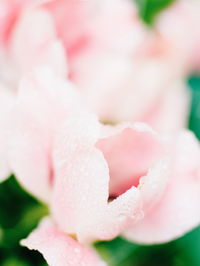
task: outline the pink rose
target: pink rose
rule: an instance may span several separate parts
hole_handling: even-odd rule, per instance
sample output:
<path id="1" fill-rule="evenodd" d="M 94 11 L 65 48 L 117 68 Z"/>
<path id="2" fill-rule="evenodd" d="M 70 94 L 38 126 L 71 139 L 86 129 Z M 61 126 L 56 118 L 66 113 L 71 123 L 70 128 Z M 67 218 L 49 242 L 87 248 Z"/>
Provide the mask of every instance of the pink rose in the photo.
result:
<path id="1" fill-rule="evenodd" d="M 54 1 L 27 7 L 22 10 L 11 31 L 5 57 L 9 63 L 8 70 L 17 74 L 15 78 L 6 71 L 1 80 L 11 88 L 17 88 L 17 83 L 21 76 L 27 74 L 20 84 L 19 90 L 5 100 L 8 116 L 0 121 L 5 129 L 0 137 L 2 149 L 0 157 L 9 151 L 9 161 L 6 156 L 2 161 L 2 178 L 6 176 L 11 168 L 23 186 L 34 195 L 50 205 L 52 220 L 45 220 L 22 244 L 42 252 L 50 265 L 78 265 L 83 256 L 83 265 L 104 265 L 92 250 L 84 246 L 96 240 L 108 240 L 121 234 L 133 241 L 144 243 L 160 243 L 176 238 L 199 224 L 200 219 L 199 200 L 200 184 L 199 169 L 200 145 L 191 133 L 183 131 L 172 136 L 161 136 L 143 123 L 126 123 L 115 126 L 106 126 L 101 124 L 96 116 L 83 105 L 82 101 L 93 109 L 102 121 L 115 122 L 123 120 L 139 120 L 147 122 L 162 131 L 173 131 L 183 126 L 185 122 L 189 98 L 182 80 L 187 73 L 185 69 L 185 57 L 175 51 L 173 45 L 169 44 L 168 39 L 155 32 L 149 32 L 140 22 L 134 7 L 127 1 L 116 0 L 110 2 L 88 3 L 77 1 Z M 172 113 L 174 105 L 179 109 L 177 116 Z M 64 10 L 68 12 L 66 25 L 62 24 L 66 17 Z M 72 82 L 76 83 L 80 96 Z M 50 67 L 39 67 L 46 64 Z M 36 69 L 27 75 L 32 68 Z"/>
<path id="2" fill-rule="evenodd" d="M 42 67 L 22 81 L 14 113 L 13 137 L 10 148 L 10 160 L 12 164 L 12 168 L 21 183 L 32 193 L 49 203 L 53 217 L 58 227 L 67 234 L 74 235 L 81 243 L 89 243 L 96 240 L 108 240 L 124 232 L 127 237 L 136 241 L 146 243 L 154 243 L 168 241 L 183 234 L 198 224 L 200 219 L 199 213 L 199 162 L 200 154 L 199 143 L 191 133 L 184 131 L 173 136 L 161 136 L 146 125 L 141 123 L 125 123 L 114 127 L 102 125 L 94 114 L 89 112 L 82 104 L 72 85 L 61 78 L 56 76 L 48 69 Z M 155 228 L 154 223 L 160 225 Z"/>
<path id="3" fill-rule="evenodd" d="M 174 131 L 186 125 L 185 115 L 188 111 L 189 95 L 182 81 L 186 74 L 185 67 L 185 53 L 176 53 L 176 48 L 170 43 L 168 38 L 146 28 L 139 19 L 133 3 L 127 0 L 103 1 L 99 2 L 54 0 L 45 2 L 40 5 L 30 6 L 24 10 L 13 28 L 9 44 L 8 54 L 14 66 L 14 73 L 18 73 L 18 78 L 25 72 L 30 71 L 34 65 L 48 64 L 55 68 L 63 75 L 67 75 L 76 84 L 88 106 L 95 111 L 103 122 L 118 122 L 126 120 L 147 122 L 160 131 Z M 177 118 L 169 119 L 171 115 L 171 106 L 175 103 L 182 111 Z M 68 63 L 68 71 L 66 71 L 66 59 Z M 163 125 L 164 120 L 168 121 Z"/>

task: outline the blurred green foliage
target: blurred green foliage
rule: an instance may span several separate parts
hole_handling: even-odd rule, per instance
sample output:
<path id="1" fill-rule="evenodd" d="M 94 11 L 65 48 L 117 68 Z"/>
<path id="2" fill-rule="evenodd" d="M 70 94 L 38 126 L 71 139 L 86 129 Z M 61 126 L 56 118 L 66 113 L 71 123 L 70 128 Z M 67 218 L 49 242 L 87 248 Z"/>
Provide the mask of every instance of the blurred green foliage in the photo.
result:
<path id="1" fill-rule="evenodd" d="M 19 241 L 24 238 L 35 228 L 39 221 L 42 217 L 48 214 L 47 207 L 43 205 L 33 198 L 22 189 L 19 185 L 13 176 L 7 180 L 0 184 L 0 266 L 40 266 L 47 265 L 42 257 L 38 252 L 30 251 L 26 248 L 20 247 Z"/>
<path id="2" fill-rule="evenodd" d="M 167 7 L 175 1 L 176 0 L 132 0 L 135 1 L 138 7 L 139 12 L 140 16 L 146 24 L 151 25 L 152 25 L 156 17 L 159 13 L 161 11 Z"/>
<path id="3" fill-rule="evenodd" d="M 200 228 L 198 228 L 180 238 L 167 244 L 147 246 L 135 244 L 131 243 L 124 239 L 120 237 L 108 242 L 100 242 L 95 244 L 95 246 L 101 255 L 109 264 L 109 266 L 190 266 L 196 266 L 200 265 L 200 254 L 199 250 L 200 246 Z"/>
<path id="4" fill-rule="evenodd" d="M 189 87 L 190 85 L 192 95 L 191 110 L 190 114 L 188 127 L 195 133 L 199 140 L 200 138 L 200 76 L 195 75 L 197 76 L 192 76 L 188 81 Z"/>

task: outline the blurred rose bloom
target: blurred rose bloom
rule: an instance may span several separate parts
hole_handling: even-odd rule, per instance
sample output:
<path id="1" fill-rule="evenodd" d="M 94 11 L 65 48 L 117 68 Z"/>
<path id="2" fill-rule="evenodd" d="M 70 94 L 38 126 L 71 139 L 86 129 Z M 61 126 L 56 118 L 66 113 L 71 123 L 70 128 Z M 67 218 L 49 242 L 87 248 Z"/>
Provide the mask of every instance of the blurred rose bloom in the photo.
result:
<path id="1" fill-rule="evenodd" d="M 13 135 L 10 145 L 9 152 L 12 169 L 22 184 L 34 195 L 49 203 L 52 221 L 45 222 L 25 240 L 22 243 L 30 248 L 37 249 L 43 253 L 50 265 L 62 265 L 62 258 L 71 259 L 75 254 L 69 250 L 74 246 L 86 253 L 84 245 L 89 244 L 96 240 L 109 240 L 122 233 L 130 240 L 142 243 L 159 243 L 171 240 L 183 234 L 199 224 L 200 218 L 199 202 L 200 188 L 200 158 L 200 150 L 199 143 L 191 133 L 185 130 L 170 136 L 161 136 L 144 123 L 123 123 L 116 126 L 106 126 L 100 123 L 95 115 L 87 110 L 81 102 L 76 90 L 71 83 L 56 75 L 49 68 L 39 68 L 22 81 L 14 109 L 13 122 Z M 49 235 L 53 234 L 51 239 L 65 250 L 64 257 L 60 257 L 56 243 L 53 250 L 49 241 Z M 52 256 L 54 251 L 58 261 L 54 263 Z M 77 242 L 70 238 L 72 235 Z"/>
<path id="2" fill-rule="evenodd" d="M 13 87 L 17 87 L 16 83 L 23 74 L 38 64 L 50 64 L 60 72 L 66 74 L 64 64 L 68 61 L 68 78 L 76 84 L 86 102 L 97 114 L 102 122 L 113 123 L 130 120 L 147 122 L 160 131 L 174 131 L 186 125 L 189 100 L 189 94 L 183 83 L 190 70 L 198 64 L 198 49 L 199 39 L 198 28 L 194 26 L 199 20 L 198 14 L 199 6 L 196 1 L 183 0 L 176 3 L 161 15 L 157 22 L 155 30 L 151 30 L 144 25 L 139 18 L 136 7 L 130 0 L 91 1 L 69 0 L 53 0 L 51 1 L 29 1 L 18 13 L 22 2 L 16 2 L 17 8 L 11 5 L 9 15 L 15 11 L 15 23 L 10 19 L 4 21 L 10 29 L 2 46 L 4 76 L 1 81 Z M 177 114 L 175 118 L 172 114 L 173 105 L 177 106 Z M 175 17 L 175 27 L 171 24 Z M 187 20 L 187 28 L 183 25 Z"/>
<path id="3" fill-rule="evenodd" d="M 182 128 L 186 125 L 190 95 L 184 83 L 190 72 L 198 69 L 200 62 L 199 48 L 200 36 L 198 26 L 200 5 L 194 0 L 179 0 L 158 16 L 153 30 L 143 24 L 132 1 L 128 0 L 110 0 L 92 1 L 70 0 L 35 1 L 1 1 L 0 6 L 2 26 L 0 28 L 0 46 L 1 68 L 0 79 L 1 109 L 0 120 L 2 127 L 0 134 L 0 156 L 1 180 L 13 172 L 21 184 L 36 197 L 48 204 L 50 213 L 22 244 L 40 251 L 50 265 L 105 265 L 90 246 L 95 240 L 109 240 L 121 234 L 132 241 L 149 244 L 166 242 L 180 236 L 199 224 L 200 218 L 199 196 L 200 192 L 200 146 L 193 134 Z"/>

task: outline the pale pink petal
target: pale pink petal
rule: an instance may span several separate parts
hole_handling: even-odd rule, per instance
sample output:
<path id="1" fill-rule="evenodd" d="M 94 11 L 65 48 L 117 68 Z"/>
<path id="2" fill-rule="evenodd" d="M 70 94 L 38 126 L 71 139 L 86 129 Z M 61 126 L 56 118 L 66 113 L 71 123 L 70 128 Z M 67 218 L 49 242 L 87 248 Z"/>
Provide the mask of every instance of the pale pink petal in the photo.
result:
<path id="1" fill-rule="evenodd" d="M 79 55 L 80 52 L 87 47 L 90 37 L 88 34 L 88 27 L 91 22 L 91 13 L 90 13 L 93 3 L 89 1 L 75 0 L 56 0 L 52 1 L 47 1 L 43 6 L 48 10 L 52 17 L 54 21 L 56 28 L 58 36 L 62 41 L 66 50 L 71 59 L 71 57 Z"/>
<path id="2" fill-rule="evenodd" d="M 65 80 L 58 77 L 51 71 L 47 68 L 39 68 L 22 81 L 20 87 L 14 111 L 13 126 L 13 136 L 10 145 L 10 160 L 12 165 L 12 169 L 21 183 L 31 192 L 42 199 L 46 200 L 49 199 L 49 195 L 54 176 L 51 159 L 52 154 L 51 150 L 56 133 L 59 129 L 63 121 L 68 118 L 73 110 L 74 112 L 78 111 L 80 107 L 78 95 L 73 85 Z"/>
<path id="3" fill-rule="evenodd" d="M 21 241 L 21 244 L 31 249 L 37 250 L 42 253 L 47 262 L 51 266 L 79 266 L 77 265 L 84 266 L 104 266 L 106 265 L 98 256 L 95 251 L 89 248 L 85 247 L 81 245 L 75 240 L 59 230 L 54 224 L 51 220 L 46 218 L 40 224 L 37 229 L 34 230 L 28 237 L 28 238 Z"/>
<path id="4" fill-rule="evenodd" d="M 55 157 L 54 161 L 56 178 L 55 183 L 53 206 L 53 212 L 60 225 L 69 233 L 76 233 L 78 225 L 84 217 L 84 221 L 88 215 L 84 215 L 79 219 L 80 214 L 82 214 L 84 209 L 89 211 L 88 208 L 82 207 L 86 204 L 95 206 L 101 208 L 105 205 L 108 198 L 108 192 L 105 188 L 108 183 L 109 176 L 108 175 L 108 170 L 101 153 L 93 149 L 94 144 L 98 138 L 100 126 L 95 116 L 90 114 L 71 118 L 66 122 L 62 132 L 58 137 L 55 149 Z M 93 216 L 92 210 L 89 217 Z M 87 148 L 91 146 L 91 150 Z"/>
<path id="5" fill-rule="evenodd" d="M 146 113 L 142 119 L 144 122 L 149 123 L 152 127 L 160 132 L 165 133 L 172 133 L 177 131 L 181 128 L 185 128 L 187 125 L 189 108 L 191 99 L 190 94 L 189 88 L 187 88 L 183 81 L 175 81 L 170 87 L 170 89 L 166 89 L 163 93 L 162 97 L 158 98 L 157 102 L 153 104 L 152 108 L 148 109 Z M 177 110 L 176 112 L 176 116 L 174 116 L 174 106 L 176 106 Z"/>
<path id="6" fill-rule="evenodd" d="M 128 222 L 127 220 L 133 215 L 135 210 L 138 209 L 138 200 L 139 196 L 137 191 L 134 187 L 120 197 L 116 199 L 116 202 L 108 203 L 108 170 L 101 153 L 97 151 L 92 152 L 84 152 L 75 159 L 71 159 L 69 163 L 66 160 L 65 167 L 60 168 L 60 176 L 56 176 L 55 192 L 53 200 L 53 213 L 57 221 L 65 232 L 76 234 L 78 238 L 81 242 L 90 242 L 99 239 L 111 239 L 121 233 Z"/>
<path id="7" fill-rule="evenodd" d="M 16 24 L 15 29 L 12 35 L 13 41 L 13 51 L 16 56 L 18 56 L 18 60 L 16 61 L 20 61 L 20 53 L 16 51 L 26 52 L 24 53 L 28 56 L 28 49 L 30 52 L 30 48 L 35 47 L 39 48 L 43 47 L 46 43 L 50 41 L 56 37 L 56 33 L 54 25 L 51 17 L 48 12 L 44 9 L 40 8 L 36 6 L 37 7 L 30 7 L 24 10 Z M 27 44 L 23 43 L 23 35 L 24 33 L 29 34 L 27 37 Z"/>
<path id="8" fill-rule="evenodd" d="M 106 121 L 113 122 L 120 120 L 118 114 L 118 109 L 127 109 L 126 106 L 121 106 L 124 104 L 121 103 L 126 96 L 125 96 L 128 89 L 135 89 L 130 85 L 130 77 L 132 77 L 132 63 L 130 59 L 123 56 L 117 56 L 111 53 L 105 53 L 99 52 L 94 54 L 84 54 L 78 57 L 75 67 L 73 80 L 78 86 L 84 100 L 92 110 L 96 112 L 102 121 Z"/>
<path id="9" fill-rule="evenodd" d="M 131 1 L 127 0 L 104 0 L 100 1 L 96 1 L 94 5 L 93 12 L 92 22 L 90 26 L 93 44 L 92 48 L 101 50 L 106 51 L 113 52 L 118 54 L 131 55 L 135 49 L 139 46 L 144 39 L 146 35 L 147 31 L 144 25 L 139 18 L 138 13 L 136 6 Z"/>
<path id="10" fill-rule="evenodd" d="M 122 54 L 117 54 L 109 52 L 99 52 L 97 53 L 84 54 L 77 58 L 76 68 L 74 76 L 74 80 L 80 89 L 83 98 L 90 108 L 97 113 L 102 122 L 114 123 L 124 121 L 141 121 L 149 123 L 160 130 L 174 131 L 184 124 L 187 107 L 185 98 L 186 90 L 184 85 L 180 93 L 181 99 L 177 94 L 180 86 L 176 79 L 182 77 L 179 64 L 173 61 L 168 54 L 158 55 L 137 56 L 136 58 Z M 178 117 L 172 119 L 171 123 L 166 122 L 165 127 L 161 121 L 165 121 L 169 116 L 169 110 L 168 106 L 175 103 L 183 110 Z"/>
<path id="11" fill-rule="evenodd" d="M 10 121 L 12 113 L 12 110 L 14 102 L 14 96 L 11 92 L 7 90 L 1 85 L 0 86 L 0 128 L 1 126 L 0 135 L 0 181 L 4 180 L 6 178 L 10 175 L 11 171 L 9 164 L 8 157 L 8 151 L 9 137 Z"/>
<path id="12" fill-rule="evenodd" d="M 42 50 L 40 54 L 40 56 L 38 56 L 37 60 L 33 65 L 34 67 L 38 65 L 45 65 L 49 67 L 51 67 L 52 70 L 59 75 L 64 76 L 62 77 L 67 77 L 68 72 L 68 68 L 66 55 L 64 49 L 64 48 L 61 42 L 57 40 L 50 42 L 49 43 L 45 48 L 47 49 Z"/>
<path id="13" fill-rule="evenodd" d="M 177 0 L 160 14 L 157 21 L 157 27 L 161 35 L 170 42 L 176 55 L 180 55 L 182 59 L 184 59 L 183 63 L 186 71 L 199 70 L 200 64 L 200 28 L 195 25 L 199 25 L 200 21 L 199 13 L 200 11 L 200 5 L 199 1 L 193 0 Z"/>
<path id="14" fill-rule="evenodd" d="M 40 8 L 37 6 L 25 9 L 18 21 L 12 34 L 12 38 L 10 42 L 10 56 L 14 62 L 16 66 L 16 68 L 20 75 L 29 72 L 34 66 L 43 64 L 49 66 L 57 72 L 64 76 L 67 74 L 66 57 L 64 49 L 61 43 L 57 39 L 55 25 L 53 24 L 53 20 L 49 13 L 44 9 Z"/>
<path id="15" fill-rule="evenodd" d="M 81 222 L 79 222 L 77 236 L 80 242 L 86 243 L 90 243 L 91 241 L 100 240 L 110 240 L 116 237 L 122 233 L 128 225 L 132 223 L 141 219 L 142 217 L 142 208 L 141 204 L 140 195 L 136 188 L 132 186 L 132 188 L 128 190 L 117 198 L 104 206 L 101 206 L 101 208 L 96 208 L 98 211 L 92 211 L 92 205 L 90 204 L 86 205 L 91 209 L 85 211 L 81 213 Z M 91 219 L 84 222 L 84 215 L 85 215 Z M 96 204 L 94 207 L 98 207 Z"/>
<path id="16" fill-rule="evenodd" d="M 150 207 L 146 213 L 144 219 L 130 227 L 125 234 L 127 238 L 140 243 L 159 243 L 169 241 L 182 235 L 198 225 L 200 221 L 200 209 L 199 205 L 200 185 L 200 172 L 199 168 L 200 162 L 200 155 L 199 144 L 192 134 L 185 132 L 180 135 L 174 142 L 172 171 L 165 190 L 162 196 L 157 203 Z"/>
<path id="17" fill-rule="evenodd" d="M 9 40 L 10 34 L 14 25 L 16 20 L 18 17 L 20 13 L 21 7 L 26 5 L 31 1 L 27 0 L 1 0 L 0 3 L 0 46 L 5 45 L 6 45 L 8 40 Z"/>
<path id="18" fill-rule="evenodd" d="M 185 126 L 189 97 L 186 98 L 187 91 L 183 88 L 179 94 L 177 91 L 177 79 L 182 79 L 185 75 L 185 53 L 177 52 L 177 47 L 174 46 L 166 36 L 153 31 L 148 31 L 142 24 L 134 10 L 134 5 L 127 1 L 122 1 L 101 1 L 94 10 L 96 13 L 96 19 L 91 24 L 98 28 L 93 36 L 93 42 L 89 51 L 84 52 L 74 59 L 72 63 L 74 80 L 78 85 L 84 98 L 87 103 L 98 115 L 103 122 L 108 122 L 113 123 L 123 121 L 140 121 L 147 122 L 160 131 L 172 132 Z M 172 105 L 177 104 L 180 111 L 176 117 L 171 115 Z M 132 40 L 130 36 L 134 36 L 135 44 Z M 101 49 L 95 44 L 96 39 Z M 128 4 L 132 4 L 132 9 Z"/>

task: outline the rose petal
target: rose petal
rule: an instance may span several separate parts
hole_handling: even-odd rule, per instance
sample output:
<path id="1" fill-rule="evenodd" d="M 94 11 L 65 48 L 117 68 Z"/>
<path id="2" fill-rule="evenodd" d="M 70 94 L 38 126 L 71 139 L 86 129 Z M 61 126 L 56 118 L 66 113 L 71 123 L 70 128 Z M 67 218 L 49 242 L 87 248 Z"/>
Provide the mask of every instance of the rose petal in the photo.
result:
<path id="1" fill-rule="evenodd" d="M 85 247 L 81 245 L 76 241 L 62 232 L 55 226 L 51 220 L 46 218 L 40 223 L 39 227 L 32 232 L 28 237 L 28 238 L 21 241 L 21 244 L 31 249 L 37 250 L 42 253 L 44 257 L 50 266 L 79 266 L 77 265 L 84 266 L 104 266 L 106 265 L 97 255 L 93 250 Z"/>
<path id="2" fill-rule="evenodd" d="M 51 150 L 55 136 L 61 125 L 65 119 L 69 118 L 72 112 L 77 112 L 80 107 L 78 95 L 73 85 L 65 80 L 58 77 L 48 68 L 39 68 L 22 81 L 20 86 L 19 93 L 14 111 L 13 126 L 13 136 L 10 145 L 10 159 L 14 173 L 15 173 L 21 183 L 31 192 L 42 199 L 47 201 L 49 198 L 50 189 L 53 181 L 53 168 L 51 158 L 52 155 Z"/>
<path id="3" fill-rule="evenodd" d="M 0 124 L 1 128 L 0 133 L 0 181 L 4 180 L 6 178 L 10 175 L 11 171 L 8 158 L 8 146 L 10 138 L 9 137 L 10 121 L 12 113 L 12 110 L 14 102 L 14 94 L 7 90 L 1 85 L 0 86 Z"/>
<path id="4" fill-rule="evenodd" d="M 200 171 L 199 167 L 200 163 L 200 151 L 198 142 L 191 133 L 183 132 L 174 140 L 173 161 L 172 171 L 166 188 L 162 196 L 159 200 L 146 214 L 143 220 L 131 226 L 130 229 L 124 234 L 127 238 L 137 242 L 150 244 L 155 243 L 167 242 L 184 234 L 199 224 L 200 220 L 200 209 L 199 205 L 200 185 Z"/>
<path id="5" fill-rule="evenodd" d="M 57 72 L 64 76 L 67 74 L 66 57 L 64 49 L 61 43 L 57 39 L 55 28 L 52 18 L 48 12 L 40 7 L 36 6 L 25 9 L 17 23 L 12 34 L 12 38 L 10 43 L 11 57 L 14 61 L 16 65 L 17 71 L 21 72 L 18 74 L 23 74 L 29 72 L 34 66 L 44 64 L 49 66 Z"/>

